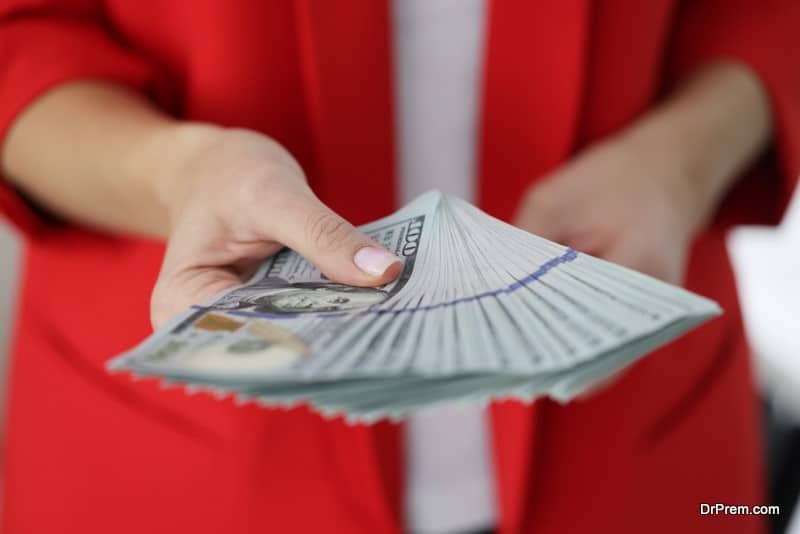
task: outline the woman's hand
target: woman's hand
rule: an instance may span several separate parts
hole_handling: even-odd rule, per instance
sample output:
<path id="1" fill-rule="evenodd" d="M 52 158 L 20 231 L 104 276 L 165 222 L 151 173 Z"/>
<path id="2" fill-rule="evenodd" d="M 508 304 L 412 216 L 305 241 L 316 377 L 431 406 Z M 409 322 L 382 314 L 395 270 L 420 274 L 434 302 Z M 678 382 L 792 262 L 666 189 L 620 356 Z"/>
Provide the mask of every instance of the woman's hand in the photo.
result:
<path id="1" fill-rule="evenodd" d="M 682 282 L 690 242 L 702 215 L 687 169 L 680 165 L 673 146 L 640 146 L 626 139 L 616 139 L 592 147 L 530 189 L 522 203 L 515 223 L 523 229 L 576 249 L 634 269 L 675 284 Z M 586 399 L 605 389 L 617 379 L 613 376 L 596 384 L 579 397 Z"/>
<path id="2" fill-rule="evenodd" d="M 516 222 L 522 228 L 585 252 L 616 262 L 676 284 L 682 283 L 690 242 L 712 216 L 719 202 L 745 168 L 763 151 L 769 140 L 772 126 L 769 102 L 762 84 L 752 71 L 734 62 L 708 65 L 687 80 L 671 98 L 610 139 L 591 147 L 531 189 L 522 203 Z"/>
<path id="3" fill-rule="evenodd" d="M 718 203 L 740 174 L 765 149 L 771 134 L 771 115 L 766 93 L 757 77 L 742 65 L 721 63 L 708 66 L 688 80 L 670 100 L 648 113 L 616 136 L 590 147 L 530 189 L 521 203 L 515 224 L 531 232 L 588 253 L 635 269 L 675 284 L 683 281 L 690 244 L 695 236 L 713 215 Z M 589 396 L 613 382 L 613 377 L 597 385 L 583 395 Z"/>
<path id="4" fill-rule="evenodd" d="M 689 244 L 701 218 L 701 212 L 686 169 L 680 165 L 680 159 L 666 146 L 639 146 L 626 140 L 615 140 L 592 147 L 530 189 L 522 203 L 516 222 L 523 229 L 576 249 L 638 270 L 672 283 L 678 284 L 682 281 Z"/>
<path id="5" fill-rule="evenodd" d="M 302 169 L 290 154 L 273 140 L 254 132 L 188 124 L 179 126 L 169 146 L 182 155 L 159 174 L 159 196 L 167 210 L 169 222 L 168 243 L 163 265 L 152 295 L 150 316 L 156 328 L 191 305 L 202 301 L 227 288 L 239 284 L 255 270 L 259 263 L 285 246 L 289 246 L 307 258 L 332 280 L 352 285 L 369 286 L 384 284 L 396 277 L 400 269 L 399 259 L 371 240 L 319 201 L 307 185 Z"/>

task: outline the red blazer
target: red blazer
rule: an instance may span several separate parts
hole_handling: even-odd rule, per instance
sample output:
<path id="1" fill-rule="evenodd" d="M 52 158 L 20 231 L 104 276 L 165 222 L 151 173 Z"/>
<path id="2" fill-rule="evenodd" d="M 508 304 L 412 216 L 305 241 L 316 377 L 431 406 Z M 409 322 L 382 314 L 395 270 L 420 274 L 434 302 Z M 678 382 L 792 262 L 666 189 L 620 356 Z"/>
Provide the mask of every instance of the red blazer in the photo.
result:
<path id="1" fill-rule="evenodd" d="M 651 107 L 674 82 L 703 63 L 726 57 L 746 63 L 759 74 L 769 90 L 776 119 L 776 149 L 729 195 L 713 225 L 694 243 L 686 286 L 720 302 L 726 314 L 639 363 L 606 392 L 566 407 L 542 400 L 532 407 L 506 401 L 490 408 L 501 533 L 760 532 L 764 525 L 757 517 L 699 517 L 699 503 L 756 504 L 764 500 L 758 412 L 732 274 L 724 245 L 724 231 L 734 222 L 777 222 L 800 164 L 800 41 L 800 3 L 795 0 L 607 0 L 492 1 L 480 133 L 480 204 L 489 212 L 509 220 L 525 188 L 587 143 L 614 132 Z M 4 469 L 3 524 L 8 534 L 95 533 L 399 532 L 403 527 L 402 425 L 346 426 L 341 420 L 325 421 L 303 408 L 279 412 L 159 387 L 156 383 L 107 374 L 103 363 L 149 334 L 148 297 L 163 253 L 162 243 L 95 232 L 45 216 L 0 183 L 0 209 L 27 239 L 14 345 Z M 58 83 L 81 78 L 110 79 L 144 91 L 160 106 L 176 116 L 260 130 L 282 142 L 303 164 L 317 193 L 335 209 L 358 224 L 393 210 L 395 165 L 388 7 L 378 0 L 312 1 L 4 0 L 0 9 L 0 141 L 16 116 L 37 96 Z"/>

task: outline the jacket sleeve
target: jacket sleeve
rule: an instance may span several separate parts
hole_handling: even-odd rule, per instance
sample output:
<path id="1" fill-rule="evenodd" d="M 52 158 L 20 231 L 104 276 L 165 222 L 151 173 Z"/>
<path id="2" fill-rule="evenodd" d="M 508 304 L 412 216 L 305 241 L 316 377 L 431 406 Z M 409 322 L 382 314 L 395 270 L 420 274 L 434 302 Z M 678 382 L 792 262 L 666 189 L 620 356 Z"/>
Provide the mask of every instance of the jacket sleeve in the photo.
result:
<path id="1" fill-rule="evenodd" d="M 800 34 L 800 0 L 687 0 L 682 2 L 677 13 L 675 32 L 668 64 L 669 75 L 672 81 L 680 80 L 701 66 L 718 60 L 733 60 L 750 68 L 761 80 L 769 96 L 774 125 L 773 146 L 769 154 L 744 177 L 728 198 L 722 212 L 746 214 L 734 222 L 741 222 L 774 224 L 779 221 L 792 195 L 800 168 Z"/>
<path id="2" fill-rule="evenodd" d="M 60 83 L 81 79 L 104 79 L 128 85 L 147 92 L 155 82 L 154 68 L 149 63 L 115 40 L 104 25 L 101 5 L 95 0 L 4 0 L 0 5 L 0 147 L 14 121 L 25 108 L 41 94 Z M 46 218 L 41 216 L 0 176 L 0 214 L 30 238 L 46 228 Z"/>

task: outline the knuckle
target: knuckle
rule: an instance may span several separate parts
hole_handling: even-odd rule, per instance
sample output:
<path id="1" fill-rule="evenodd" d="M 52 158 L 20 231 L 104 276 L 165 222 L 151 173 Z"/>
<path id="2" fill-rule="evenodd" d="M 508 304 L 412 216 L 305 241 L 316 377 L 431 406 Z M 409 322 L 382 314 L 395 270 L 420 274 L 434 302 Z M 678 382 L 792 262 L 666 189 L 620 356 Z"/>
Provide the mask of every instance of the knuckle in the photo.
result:
<path id="1" fill-rule="evenodd" d="M 543 187 L 532 187 L 527 191 L 523 205 L 528 214 L 537 219 L 541 219 L 549 217 L 556 209 L 552 198 Z"/>
<path id="2" fill-rule="evenodd" d="M 270 164 L 266 164 L 241 177 L 237 182 L 237 205 L 242 208 L 242 212 L 249 215 L 262 216 L 265 212 L 277 214 L 284 213 L 294 210 L 303 204 L 310 191 L 302 178 L 284 168 Z"/>
<path id="3" fill-rule="evenodd" d="M 316 248 L 322 251 L 329 251 L 337 249 L 345 243 L 349 234 L 349 224 L 339 216 L 333 213 L 326 211 L 320 211 L 309 214 L 306 225 L 306 236 L 309 242 Z"/>
<path id="4" fill-rule="evenodd" d="M 166 320 L 167 314 L 165 310 L 164 300 L 158 295 L 154 293 L 151 300 L 150 311 L 151 323 L 154 329 L 158 329 Z"/>
<path id="5" fill-rule="evenodd" d="M 177 293 L 175 285 L 175 277 L 162 273 L 157 280 L 151 293 L 150 300 L 150 311 L 151 323 L 155 329 L 159 328 L 169 321 L 174 312 L 177 299 Z"/>
<path id="6" fill-rule="evenodd" d="M 236 183 L 238 191 L 238 199 L 243 206 L 250 206 L 257 207 L 263 204 L 264 201 L 276 195 L 278 188 L 276 187 L 274 170 L 270 168 L 260 168 L 260 169 L 243 174 L 237 177 Z"/>

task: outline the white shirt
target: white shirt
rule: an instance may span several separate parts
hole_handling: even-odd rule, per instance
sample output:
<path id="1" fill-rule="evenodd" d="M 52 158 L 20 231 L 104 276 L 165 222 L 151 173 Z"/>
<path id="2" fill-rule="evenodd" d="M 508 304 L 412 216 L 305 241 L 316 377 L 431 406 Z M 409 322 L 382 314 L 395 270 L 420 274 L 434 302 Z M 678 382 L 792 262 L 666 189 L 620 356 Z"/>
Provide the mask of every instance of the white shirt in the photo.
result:
<path id="1" fill-rule="evenodd" d="M 476 124 L 482 64 L 485 4 L 483 0 L 395 0 L 393 4 L 396 101 L 399 148 L 399 197 L 403 203 L 430 189 L 438 189 L 473 201 L 475 196 L 475 164 Z M 476 530 L 496 526 L 493 474 L 486 414 L 482 408 L 465 406 L 445 406 L 411 416 L 407 426 L 406 439 L 407 463 L 406 518 L 410 531 L 428 534 Z"/>

